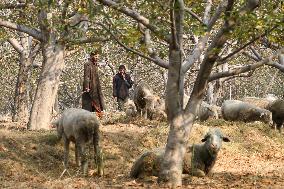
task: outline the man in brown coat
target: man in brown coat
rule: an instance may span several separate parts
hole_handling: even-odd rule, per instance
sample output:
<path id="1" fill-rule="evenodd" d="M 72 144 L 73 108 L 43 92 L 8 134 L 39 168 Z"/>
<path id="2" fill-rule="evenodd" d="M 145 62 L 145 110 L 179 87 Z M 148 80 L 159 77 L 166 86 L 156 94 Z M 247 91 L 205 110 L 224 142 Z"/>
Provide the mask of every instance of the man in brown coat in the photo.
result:
<path id="1" fill-rule="evenodd" d="M 105 109 L 105 105 L 103 96 L 100 82 L 98 72 L 98 68 L 97 66 L 99 55 L 98 51 L 95 51 L 90 54 L 90 58 L 88 62 L 84 64 L 84 76 L 83 87 L 82 104 L 82 108 L 89 111 L 94 112 L 96 112 L 97 115 L 100 119 L 103 115 L 103 110 Z"/>

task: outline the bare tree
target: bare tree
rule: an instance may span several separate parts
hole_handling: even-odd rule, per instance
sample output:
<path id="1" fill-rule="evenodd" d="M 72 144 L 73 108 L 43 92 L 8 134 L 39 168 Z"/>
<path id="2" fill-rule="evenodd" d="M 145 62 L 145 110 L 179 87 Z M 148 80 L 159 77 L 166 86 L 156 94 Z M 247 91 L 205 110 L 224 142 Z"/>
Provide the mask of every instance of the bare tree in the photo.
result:
<path id="1" fill-rule="evenodd" d="M 167 183 L 172 186 L 181 186 L 182 160 L 185 153 L 187 141 L 189 137 L 191 129 L 195 119 L 196 112 L 201 102 L 207 86 L 208 82 L 220 78 L 245 72 L 249 70 L 237 70 L 221 73 L 211 75 L 214 66 L 217 61 L 225 43 L 232 37 L 231 34 L 234 29 L 242 24 L 242 17 L 244 17 L 258 7 L 261 1 L 256 0 L 249 0 L 239 9 L 235 11 L 235 0 L 225 0 L 220 3 L 213 14 L 211 14 L 212 1 L 208 0 L 205 9 L 204 18 L 202 19 L 185 6 L 184 1 L 180 0 L 174 0 L 170 1 L 170 35 L 165 34 L 166 32 L 154 24 L 147 18 L 136 11 L 128 8 L 111 0 L 97 0 L 102 4 L 123 13 L 144 26 L 140 27 L 145 37 L 144 40 L 146 44 L 149 55 L 150 56 L 128 47 L 113 34 L 113 38 L 127 50 L 140 56 L 152 61 L 156 64 L 168 69 L 168 76 L 166 92 L 166 108 L 170 130 L 168 137 L 165 153 L 159 178 L 158 181 Z M 185 12 L 189 12 L 199 22 L 206 26 L 205 34 L 201 36 L 190 54 L 184 58 L 183 56 L 184 16 Z M 197 77 L 195 80 L 193 89 L 185 109 L 182 108 L 182 100 L 184 85 L 184 75 L 198 60 L 201 60 Z M 168 62 L 159 58 L 151 46 L 150 39 L 150 33 L 154 34 L 161 40 L 168 44 Z M 216 23 L 220 24 L 222 12 L 225 16 L 222 25 L 218 31 L 212 32 L 213 27 Z M 259 65 L 253 66 L 246 66 L 252 69 L 256 69 Z M 265 64 L 262 61 L 261 65 Z"/>
<path id="2" fill-rule="evenodd" d="M 28 128 L 36 130 L 41 129 L 49 129 L 49 125 L 53 107 L 57 93 L 61 74 L 64 66 L 65 47 L 76 44 L 88 43 L 105 40 L 105 38 L 99 38 L 93 35 L 83 38 L 74 38 L 73 34 L 77 30 L 71 30 L 72 26 L 66 20 L 71 17 L 68 14 L 68 9 L 71 4 L 70 0 L 62 3 L 57 2 L 57 4 L 53 5 L 48 2 L 42 2 L 39 4 L 32 2 L 25 3 L 20 6 L 11 6 L 14 4 L 4 5 L 0 7 L 9 8 L 25 8 L 32 7 L 35 12 L 38 12 L 37 19 L 38 28 L 34 28 L 12 22 L 6 20 L 0 19 L 0 25 L 9 29 L 22 32 L 27 34 L 39 41 L 42 52 L 43 60 L 42 67 L 36 91 L 28 124 Z M 59 16 L 54 13 L 51 8 L 55 7 L 59 7 L 60 9 Z M 58 19 L 60 27 L 58 28 L 54 22 L 56 15 Z"/>
<path id="3" fill-rule="evenodd" d="M 9 38 L 8 41 L 19 54 L 20 59 L 19 60 L 19 68 L 16 86 L 15 89 L 13 112 L 12 120 L 15 121 L 20 121 L 27 122 L 29 117 L 29 103 L 30 105 L 29 95 L 30 91 L 29 86 L 29 80 L 31 72 L 33 62 L 39 50 L 39 45 L 32 45 L 32 37 L 27 36 L 23 33 L 19 33 L 19 36 L 20 40 L 18 41 L 17 39 L 13 38 Z"/>

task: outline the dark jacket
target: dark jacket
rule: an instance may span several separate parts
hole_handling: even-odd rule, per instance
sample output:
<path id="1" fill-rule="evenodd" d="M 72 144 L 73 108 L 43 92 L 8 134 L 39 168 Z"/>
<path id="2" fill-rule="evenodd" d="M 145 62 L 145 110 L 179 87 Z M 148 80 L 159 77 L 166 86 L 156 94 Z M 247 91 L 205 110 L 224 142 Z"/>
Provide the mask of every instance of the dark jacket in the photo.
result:
<path id="1" fill-rule="evenodd" d="M 84 76 L 83 87 L 83 91 L 86 91 L 87 87 L 88 88 L 91 90 L 88 92 L 84 92 L 82 96 L 82 108 L 90 111 L 94 111 L 94 109 L 92 106 L 93 104 L 93 107 L 95 103 L 96 109 L 99 109 L 99 111 L 103 111 L 105 109 L 105 105 L 101 87 L 99 78 L 98 73 L 98 69 L 96 65 L 89 61 L 84 66 Z"/>
<path id="2" fill-rule="evenodd" d="M 129 89 L 132 87 L 133 83 L 129 74 L 125 74 L 125 81 L 120 73 L 117 73 L 113 78 L 113 96 L 125 100 L 128 96 L 129 98 Z"/>

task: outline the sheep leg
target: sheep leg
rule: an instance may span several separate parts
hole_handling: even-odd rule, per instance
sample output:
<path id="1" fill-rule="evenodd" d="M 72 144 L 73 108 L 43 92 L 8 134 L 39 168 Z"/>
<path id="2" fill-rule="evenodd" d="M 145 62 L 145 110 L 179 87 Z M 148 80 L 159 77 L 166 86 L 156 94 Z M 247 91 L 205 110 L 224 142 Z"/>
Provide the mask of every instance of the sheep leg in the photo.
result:
<path id="1" fill-rule="evenodd" d="M 97 171 L 99 176 L 103 176 L 104 174 L 104 170 L 103 153 L 101 148 L 100 147 L 100 143 L 99 145 L 100 138 L 99 127 L 95 127 L 94 133 L 93 136 L 94 153 L 94 159 L 96 168 L 97 166 Z"/>
<path id="2" fill-rule="evenodd" d="M 142 117 L 142 112 L 141 108 L 140 108 L 137 106 L 136 105 L 137 110 L 137 114 L 141 117 Z"/>
<path id="3" fill-rule="evenodd" d="M 145 108 L 142 109 L 142 114 L 144 119 L 147 119 L 147 109 Z"/>
<path id="4" fill-rule="evenodd" d="M 78 143 L 76 140 L 75 145 L 75 155 L 76 165 L 79 166 L 80 166 L 79 156 L 79 152 Z"/>
<path id="5" fill-rule="evenodd" d="M 192 172 L 193 177 L 194 176 L 201 177 L 205 177 L 205 175 L 204 171 L 203 171 L 199 169 L 193 169 Z"/>
<path id="6" fill-rule="evenodd" d="M 96 148 L 95 153 L 95 158 L 94 156 L 96 167 L 97 167 L 97 171 L 99 176 L 103 176 L 104 174 L 104 168 L 103 157 L 103 153 L 102 149 L 98 146 L 94 147 Z"/>
<path id="7" fill-rule="evenodd" d="M 282 133 L 283 128 L 283 124 L 281 124 L 279 128 L 279 133 Z"/>
<path id="8" fill-rule="evenodd" d="M 63 137 L 64 141 L 64 166 L 66 170 L 68 167 L 69 152 L 69 147 L 70 141 L 65 137 Z"/>
<path id="9" fill-rule="evenodd" d="M 84 142 L 82 142 L 78 141 L 78 145 L 79 155 L 81 159 L 81 171 L 82 171 L 84 176 L 87 176 L 88 170 L 88 162 L 86 158 L 85 150 L 85 146 Z"/>

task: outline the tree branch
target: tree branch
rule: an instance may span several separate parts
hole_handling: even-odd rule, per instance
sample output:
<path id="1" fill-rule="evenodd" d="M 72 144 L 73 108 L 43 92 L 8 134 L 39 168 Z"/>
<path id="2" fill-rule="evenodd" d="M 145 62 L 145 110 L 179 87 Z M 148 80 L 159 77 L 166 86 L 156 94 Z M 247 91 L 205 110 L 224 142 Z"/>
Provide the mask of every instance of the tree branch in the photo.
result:
<path id="1" fill-rule="evenodd" d="M 144 36 L 144 41 L 147 48 L 149 54 L 151 58 L 152 58 L 157 61 L 162 63 L 163 61 L 163 65 L 168 65 L 165 67 L 163 67 L 167 69 L 169 64 L 169 63 L 163 60 L 159 57 L 158 56 L 156 52 L 151 48 L 151 38 L 150 31 L 147 27 L 147 29 L 145 29 Z"/>
<path id="2" fill-rule="evenodd" d="M 41 47 L 39 43 L 37 43 L 32 50 L 31 53 L 30 52 L 32 58 L 35 58 L 39 51 L 40 51 Z"/>
<path id="3" fill-rule="evenodd" d="M 146 59 L 151 61 L 157 65 L 162 67 L 168 69 L 168 62 L 166 62 L 157 57 L 155 54 L 152 54 L 151 57 L 147 56 L 144 54 L 129 47 L 128 47 L 119 40 L 106 26 L 100 23 L 97 23 L 97 24 L 102 26 L 109 34 L 110 32 L 110 34 L 116 42 L 126 50 L 133 53 L 138 55 Z"/>
<path id="4" fill-rule="evenodd" d="M 24 8 L 28 5 L 25 3 L 21 3 L 17 4 L 13 3 L 8 3 L 6 4 L 0 4 L 0 10 L 9 9 L 19 9 Z"/>
<path id="5" fill-rule="evenodd" d="M 242 54 L 251 59 L 252 59 L 257 62 L 260 61 L 256 56 L 252 55 L 247 52 L 243 52 Z"/>
<path id="6" fill-rule="evenodd" d="M 36 39 L 41 41 L 43 39 L 41 34 L 42 33 L 38 31 L 38 30 L 30 28 L 26 26 L 13 23 L 8 21 L 4 21 L 4 20 L 0 18 L 0 26 L 1 26 L 14 30 L 18 31 L 23 32 L 35 38 Z"/>
<path id="7" fill-rule="evenodd" d="M 254 47 L 250 46 L 251 51 L 252 51 L 255 56 L 256 58 L 257 56 L 258 61 L 262 60 L 262 56 L 256 51 Z"/>
<path id="8" fill-rule="evenodd" d="M 150 23 L 149 19 L 146 18 L 137 12 L 128 8 L 122 6 L 114 1 L 110 0 L 97 0 L 102 4 L 119 11 L 120 12 L 132 18 L 138 22 L 141 23 L 148 28 L 163 40 L 168 42 L 168 43 L 170 42 L 166 35 L 165 37 L 160 33 L 161 29 L 154 25 Z M 95 3 L 95 0 L 92 1 Z"/>
<path id="9" fill-rule="evenodd" d="M 182 73 L 186 73 L 190 68 L 196 61 L 200 56 L 204 50 L 206 46 L 206 44 L 209 38 L 209 33 L 206 33 L 205 36 L 201 37 L 201 38 L 196 45 L 193 50 L 192 54 L 190 56 L 186 57 L 184 63 L 183 61 L 182 69 Z"/>
<path id="10" fill-rule="evenodd" d="M 214 64 L 218 58 L 219 53 L 221 52 L 222 48 L 230 36 L 229 33 L 236 25 L 240 23 L 240 18 L 237 20 L 235 15 L 231 15 L 232 9 L 233 11 L 234 0 L 228 0 L 228 3 L 225 14 L 226 14 L 226 20 L 222 28 L 219 30 L 208 49 L 202 62 L 192 92 L 191 96 L 186 106 L 185 110 L 187 114 L 191 114 L 196 115 L 196 111 L 199 105 L 200 104 L 196 102 L 200 102 L 205 92 L 208 81 Z M 246 5 L 240 9 L 239 14 L 241 16 L 254 10 L 258 6 L 260 2 L 256 0 L 248 0 Z"/>
<path id="11" fill-rule="evenodd" d="M 171 44 L 174 49 L 178 49 L 179 48 L 177 36 L 176 24 L 175 15 L 175 2 L 176 1 L 172 0 L 172 9 L 171 7 L 170 12 L 171 28 Z"/>
<path id="12" fill-rule="evenodd" d="M 105 42 L 111 39 L 101 37 L 93 36 L 94 37 L 85 38 L 87 39 L 82 39 L 74 40 L 68 39 L 68 44 L 74 45 L 83 44 L 89 43 L 100 42 Z"/>
<path id="13" fill-rule="evenodd" d="M 184 10 L 186 11 L 184 12 L 188 12 L 191 16 L 197 20 L 202 24 L 204 24 L 203 20 L 189 8 L 187 7 L 186 6 Z"/>
<path id="14" fill-rule="evenodd" d="M 274 62 L 269 62 L 265 64 L 275 68 L 279 69 L 280 71 L 284 73 L 284 66 L 278 63 Z"/>
<path id="15" fill-rule="evenodd" d="M 227 2 L 229 1 L 225 0 L 219 4 L 219 5 L 214 15 L 211 19 L 208 24 L 207 32 L 204 36 L 200 38 L 198 42 L 194 48 L 191 55 L 187 57 L 183 63 L 182 68 L 182 72 L 185 73 L 189 70 L 191 66 L 195 63 L 200 56 L 204 50 L 208 41 L 209 37 L 209 32 L 212 28 L 220 16 L 221 14 L 225 9 L 228 4 Z"/>
<path id="16" fill-rule="evenodd" d="M 271 59 L 275 57 L 277 57 L 280 63 L 272 62 L 273 61 L 267 62 L 265 64 L 270 66 L 273 67 L 274 67 L 278 69 L 282 72 L 284 73 L 284 64 L 283 66 L 284 60 L 284 54 L 283 56 L 284 52 L 284 48 L 283 48 L 279 50 L 275 56 L 271 58 Z"/>
<path id="17" fill-rule="evenodd" d="M 216 22 L 220 17 L 222 13 L 223 12 L 225 11 L 228 4 L 228 0 L 223 0 L 218 6 L 215 12 L 215 13 L 210 20 L 208 24 L 207 32 L 208 31 L 210 31 L 212 29 Z"/>
<path id="18" fill-rule="evenodd" d="M 206 24 L 204 25 L 208 25 L 210 18 L 210 13 L 212 5 L 212 0 L 207 0 L 206 7 L 205 8 L 203 22 Z"/>
<path id="19" fill-rule="evenodd" d="M 217 60 L 218 61 L 217 66 L 222 64 L 228 61 L 227 60 L 227 59 L 233 56 L 238 53 L 242 50 L 248 46 L 252 44 L 256 41 L 265 36 L 270 32 L 277 28 L 278 27 L 280 26 L 278 25 L 276 26 L 275 26 L 267 31 L 266 30 L 263 34 L 259 34 L 261 35 L 255 37 L 248 42 L 246 43 L 242 46 L 238 48 L 234 51 L 230 53 L 226 56 Z"/>
<path id="20" fill-rule="evenodd" d="M 256 63 L 255 64 L 247 65 L 237 68 L 233 70 L 225 71 L 227 72 L 222 72 L 211 74 L 210 78 L 209 76 L 209 81 L 212 81 L 220 78 L 227 77 L 250 71 L 254 70 L 266 64 L 267 65 L 274 67 L 278 69 L 283 72 L 284 72 L 284 65 L 282 65 L 278 63 L 272 61 L 272 59 L 276 57 L 280 54 L 284 53 L 284 48 L 283 48 L 273 55 L 270 56 L 264 59 L 263 60 Z"/>
<path id="21" fill-rule="evenodd" d="M 22 53 L 24 49 L 23 48 L 18 41 L 14 38 L 9 38 L 8 41 L 19 54 L 21 54 Z"/>

